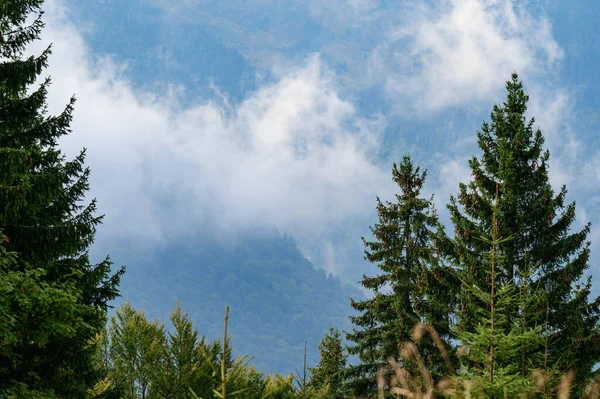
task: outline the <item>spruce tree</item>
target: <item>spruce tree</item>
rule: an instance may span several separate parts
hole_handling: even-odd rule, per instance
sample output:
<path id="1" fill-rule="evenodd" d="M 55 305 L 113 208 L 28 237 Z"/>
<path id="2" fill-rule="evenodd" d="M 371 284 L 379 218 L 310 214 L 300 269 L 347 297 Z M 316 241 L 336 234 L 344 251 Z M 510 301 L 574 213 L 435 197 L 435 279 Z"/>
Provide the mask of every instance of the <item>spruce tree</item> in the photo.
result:
<path id="1" fill-rule="evenodd" d="M 58 138 L 69 133 L 74 101 L 73 97 L 59 116 L 47 116 L 46 98 L 50 80 L 46 79 L 35 89 L 28 91 L 47 65 L 50 47 L 37 56 L 23 58 L 25 47 L 40 36 L 43 26 L 40 0 L 17 0 L 0 3 L 0 228 L 4 236 L 2 244 L 8 253 L 15 253 L 15 260 L 9 271 L 35 278 L 39 287 L 49 288 L 48 297 L 41 297 L 38 288 L 27 291 L 21 286 L 9 293 L 11 319 L 24 330 L 13 331 L 19 338 L 10 341 L 9 347 L 0 354 L 0 390 L 9 390 L 18 385 L 34 390 L 52 391 L 60 397 L 84 397 L 87 388 L 92 387 L 99 376 L 94 360 L 96 351 L 91 343 L 104 326 L 108 301 L 116 297 L 119 278 L 123 270 L 111 275 L 111 264 L 108 259 L 95 265 L 91 264 L 87 252 L 102 217 L 95 216 L 96 204 L 94 200 L 86 206 L 81 204 L 88 189 L 89 170 L 84 165 L 85 150 L 68 162 L 57 147 Z M 33 301 L 38 300 L 48 304 L 57 301 L 65 306 L 57 315 L 52 307 L 36 306 L 24 311 L 28 303 L 22 295 L 30 295 Z M 67 318 L 74 323 L 62 332 L 53 327 Z M 52 330 L 51 334 L 36 334 L 44 328 Z M 27 17 L 37 15 L 31 24 L 27 26 Z"/>
<path id="2" fill-rule="evenodd" d="M 354 345 L 349 347 L 349 354 L 358 355 L 361 364 L 350 367 L 348 371 L 351 385 L 358 396 L 376 393 L 376 374 L 379 368 L 387 364 L 390 358 L 396 359 L 404 367 L 413 371 L 408 363 L 398 359 L 401 344 L 411 339 L 412 331 L 417 323 L 423 322 L 432 326 L 446 342 L 451 338 L 450 325 L 451 306 L 453 302 L 448 285 L 449 270 L 440 262 L 437 255 L 436 242 L 443 231 L 431 199 L 421 198 L 420 194 L 426 175 L 413 165 L 409 157 L 404 157 L 400 166 L 393 165 L 393 180 L 402 191 L 396 197 L 397 203 L 383 202 L 377 197 L 377 210 L 380 221 L 371 229 L 376 241 L 363 241 L 366 247 L 366 259 L 378 265 L 382 273 L 373 277 L 364 276 L 360 284 L 374 293 L 372 297 L 362 301 L 351 301 L 351 306 L 361 314 L 350 317 L 355 327 L 346 337 Z M 436 376 L 447 373 L 440 353 L 429 336 L 419 342 L 419 348 L 426 363 Z"/>
<path id="3" fill-rule="evenodd" d="M 600 361 L 599 298 L 589 301 L 591 278 L 583 279 L 588 266 L 591 245 L 586 241 L 591 225 L 587 225 L 580 231 L 570 232 L 575 218 L 575 203 L 566 203 L 567 188 L 563 186 L 557 194 L 549 184 L 548 171 L 549 152 L 543 148 L 544 139 L 540 129 L 534 130 L 534 119 L 526 120 L 527 98 L 516 72 L 506 84 L 507 100 L 501 106 L 495 105 L 491 114 L 491 123 L 484 122 L 478 136 L 478 145 L 482 152 L 481 157 L 473 157 L 469 162 L 473 178 L 468 184 L 460 184 L 459 196 L 451 198 L 449 207 L 454 227 L 454 237 L 444 251 L 458 267 L 458 274 L 464 285 L 459 291 L 460 303 L 458 323 L 461 330 L 475 332 L 477 328 L 477 311 L 483 304 L 465 285 L 473 284 L 488 292 L 492 282 L 482 260 L 492 245 L 478 238 L 491 235 L 496 184 L 499 188 L 496 227 L 498 236 L 513 238 L 499 248 L 496 274 L 493 281 L 498 286 L 513 281 L 516 290 L 527 293 L 531 286 L 537 291 L 534 300 L 528 300 L 526 306 L 516 306 L 505 310 L 508 324 L 520 323 L 523 330 L 544 326 L 544 334 L 548 335 L 547 350 L 540 354 L 538 350 L 524 351 L 520 359 L 524 364 L 521 374 L 528 374 L 534 369 L 566 371 L 572 369 L 576 372 L 575 384 L 579 392 L 592 375 L 593 366 Z"/>
<path id="4" fill-rule="evenodd" d="M 511 241 L 513 237 L 499 237 L 498 232 L 497 213 L 497 195 L 493 205 L 492 231 L 489 237 L 478 238 L 492 247 L 488 255 L 481 259 L 481 267 L 488 276 L 491 283 L 483 288 L 470 281 L 463 281 L 463 287 L 475 301 L 471 308 L 476 312 L 472 315 L 476 326 L 474 331 L 463 329 L 464 325 L 459 324 L 456 336 L 462 347 L 461 366 L 458 373 L 458 381 L 464 385 L 475 382 L 472 388 L 476 397 L 496 398 L 515 397 L 527 392 L 531 392 L 533 387 L 531 376 L 523 374 L 522 353 L 539 351 L 543 347 L 542 326 L 531 328 L 524 327 L 523 323 L 509 317 L 514 309 L 524 308 L 529 299 L 515 287 L 513 279 L 495 284 L 496 267 L 501 259 L 502 247 Z M 531 295 L 539 295 L 534 290 Z"/>
<path id="5" fill-rule="evenodd" d="M 330 327 L 329 333 L 325 335 L 319 344 L 320 360 L 316 367 L 310 369 L 311 375 L 309 386 L 328 398 L 335 399 L 342 399 L 347 397 L 345 383 L 345 372 L 347 360 L 347 355 L 342 343 L 342 338 L 340 332 L 332 327 Z"/>

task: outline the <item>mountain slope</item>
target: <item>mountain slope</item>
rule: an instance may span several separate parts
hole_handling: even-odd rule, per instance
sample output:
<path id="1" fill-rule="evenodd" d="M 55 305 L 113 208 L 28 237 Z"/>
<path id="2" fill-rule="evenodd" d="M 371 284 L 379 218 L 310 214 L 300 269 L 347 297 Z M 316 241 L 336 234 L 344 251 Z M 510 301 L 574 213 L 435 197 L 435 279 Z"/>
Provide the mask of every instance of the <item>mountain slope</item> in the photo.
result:
<path id="1" fill-rule="evenodd" d="M 181 302 L 183 309 L 189 312 L 201 333 L 211 339 L 220 338 L 225 306 L 230 305 L 230 330 L 234 349 L 239 353 L 252 355 L 259 369 L 268 372 L 288 373 L 302 367 L 304 340 L 308 341 L 308 362 L 310 366 L 318 361 L 317 344 L 331 325 L 343 329 L 349 328 L 348 316 L 351 312 L 348 296 L 355 298 L 363 296 L 356 288 L 342 286 L 339 279 L 318 270 L 301 254 L 290 237 L 276 236 L 244 237 L 232 245 L 224 245 L 206 237 L 198 237 L 195 241 L 168 247 L 156 252 L 149 262 L 128 262 L 128 270 L 122 281 L 120 302 L 130 300 L 133 306 L 145 310 L 148 317 L 166 320 L 177 299 Z"/>

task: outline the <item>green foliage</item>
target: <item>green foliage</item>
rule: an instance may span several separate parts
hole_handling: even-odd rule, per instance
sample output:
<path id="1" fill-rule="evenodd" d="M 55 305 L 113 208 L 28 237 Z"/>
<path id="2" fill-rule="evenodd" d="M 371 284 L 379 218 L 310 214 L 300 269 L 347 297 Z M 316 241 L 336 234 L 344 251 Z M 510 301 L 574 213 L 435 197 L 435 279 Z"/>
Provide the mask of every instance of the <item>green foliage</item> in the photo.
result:
<path id="1" fill-rule="evenodd" d="M 304 341 L 309 341 L 307 356 L 309 363 L 318 361 L 317 344 L 332 324 L 341 330 L 350 328 L 348 316 L 352 311 L 348 299 L 349 295 L 358 300 L 363 295 L 357 288 L 344 286 L 339 279 L 319 270 L 304 257 L 290 238 L 277 234 L 256 233 L 253 237 L 242 237 L 228 246 L 205 234 L 188 239 L 189 244 L 172 247 L 145 262 L 139 259 L 128 259 L 128 273 L 124 276 L 122 286 L 134 306 L 145 309 L 149 318 L 167 319 L 172 310 L 171 304 L 177 299 L 186 306 L 192 318 L 202 324 L 202 334 L 212 341 L 222 334 L 222 310 L 228 304 L 233 317 L 228 327 L 238 353 L 248 353 L 254 356 L 253 364 L 266 373 L 277 372 L 286 375 L 298 368 L 303 362 Z"/>
<path id="2" fill-rule="evenodd" d="M 268 376 L 266 379 L 266 384 L 265 391 L 263 397 L 270 399 L 293 399 L 300 398 L 294 386 L 293 381 L 293 377 L 291 374 L 287 377 L 283 377 L 276 373 L 272 376 Z"/>
<path id="3" fill-rule="evenodd" d="M 473 179 L 467 184 L 461 184 L 458 197 L 452 197 L 449 206 L 455 233 L 453 241 L 445 246 L 445 252 L 458 267 L 460 279 L 464 282 L 457 293 L 460 300 L 458 323 L 464 331 L 477 332 L 478 309 L 484 304 L 467 286 L 472 284 L 489 293 L 492 282 L 500 286 L 512 283 L 515 293 L 536 289 L 535 295 L 526 295 L 531 299 L 519 306 L 507 307 L 504 315 L 511 325 L 521 324 L 523 331 L 544 325 L 544 332 L 548 337 L 546 350 L 541 356 L 537 347 L 528 348 L 522 357 L 528 359 L 525 374 L 529 375 L 533 369 L 565 371 L 572 369 L 576 372 L 574 383 L 579 394 L 592 375 L 592 369 L 600 360 L 600 297 L 589 302 L 590 280 L 581 281 L 588 266 L 590 248 L 586 238 L 590 230 L 589 224 L 578 232 L 569 232 L 575 217 L 575 203 L 565 204 L 566 187 L 555 193 L 548 180 L 548 151 L 543 150 L 544 139 L 540 130 L 533 130 L 534 120 L 526 121 L 525 115 L 528 99 L 516 74 L 507 83 L 507 100 L 502 106 L 494 105 L 490 123 L 484 123 L 478 135 L 478 143 L 483 153 L 481 158 L 473 157 L 470 162 Z M 488 236 L 496 227 L 498 236 L 513 238 L 500 247 L 495 278 L 491 280 L 482 261 L 492 244 L 478 238 Z M 496 185 L 499 185 L 496 226 L 492 226 Z"/>
<path id="4" fill-rule="evenodd" d="M 371 230 L 377 241 L 369 242 L 363 239 L 366 248 L 366 259 L 377 264 L 382 273 L 374 277 L 364 277 L 360 284 L 373 292 L 373 297 L 362 301 L 351 301 L 352 307 L 361 313 L 350 318 L 356 328 L 346 337 L 355 344 L 349 348 L 350 354 L 358 355 L 361 364 L 349 368 L 349 375 L 356 394 L 363 395 L 374 391 L 376 371 L 388 362 L 389 358 L 397 358 L 400 344 L 411 339 L 413 327 L 420 322 L 426 322 L 434 326 L 443 339 L 451 338 L 450 321 L 452 298 L 448 294 L 452 290 L 446 289 L 448 269 L 440 263 L 435 245 L 438 236 L 443 234 L 443 229 L 433 208 L 432 200 L 419 197 L 426 174 L 413 166 L 409 157 L 405 157 L 399 168 L 394 164 L 393 178 L 402 192 L 396 196 L 397 203 L 383 203 L 377 198 L 379 221 Z M 428 366 L 438 374 L 447 372 L 434 342 L 425 338 L 420 344 Z"/>
<path id="5" fill-rule="evenodd" d="M 471 307 L 476 313 L 472 316 L 476 323 L 475 331 L 464 330 L 464 325 L 458 324 L 457 338 L 463 346 L 462 366 L 458 374 L 459 379 L 470 381 L 477 380 L 477 387 L 485 397 L 494 398 L 514 397 L 521 393 L 531 391 L 533 387 L 531 376 L 525 373 L 529 369 L 522 356 L 526 353 L 539 353 L 543 347 L 542 342 L 542 327 L 528 328 L 525 322 L 521 323 L 508 317 L 515 309 L 524 309 L 527 300 L 515 286 L 513 280 L 495 283 L 496 264 L 502 259 L 498 254 L 502 252 L 502 247 L 511 241 L 512 237 L 503 238 L 498 236 L 497 212 L 497 196 L 493 206 L 493 220 L 491 237 L 480 237 L 481 240 L 491 245 L 488 262 L 487 257 L 482 260 L 481 268 L 489 267 L 484 270 L 492 283 L 489 291 L 480 287 L 476 283 L 464 281 L 463 286 L 476 301 Z M 538 291 L 533 295 L 540 295 Z"/>
<path id="6" fill-rule="evenodd" d="M 164 325 L 148 321 L 143 313 L 133 309 L 128 302 L 112 317 L 109 329 L 110 339 L 110 353 L 113 369 L 112 378 L 116 387 L 120 389 L 124 398 L 131 399 L 140 397 L 144 398 L 148 395 L 151 379 L 162 355 L 165 338 Z"/>
<path id="7" fill-rule="evenodd" d="M 169 398 L 187 397 L 190 386 L 195 386 L 201 383 L 198 373 L 197 364 L 203 348 L 203 342 L 198 342 L 198 332 L 193 326 L 186 313 L 182 313 L 181 307 L 178 302 L 171 316 L 173 331 L 168 333 L 168 342 L 161 349 L 160 360 L 152 365 L 152 390 L 158 397 Z"/>
<path id="8" fill-rule="evenodd" d="M 342 345 L 342 339 L 339 331 L 331 327 L 328 334 L 324 336 L 318 347 L 320 352 L 320 359 L 316 367 L 310 369 L 311 375 L 309 386 L 331 399 L 342 399 L 348 396 L 346 384 L 346 377 L 347 355 L 345 350 Z"/>
<path id="9" fill-rule="evenodd" d="M 0 381 L 8 381 L 0 389 L 1 396 L 9 398 L 54 398 L 52 390 L 28 386 L 28 384 L 17 380 L 10 367 L 16 369 L 21 359 L 20 354 L 13 349 L 25 343 L 30 345 L 43 347 L 45 343 L 58 336 L 69 335 L 77 325 L 77 321 L 69 314 L 64 315 L 64 311 L 70 312 L 76 300 L 71 286 L 66 282 L 61 287 L 57 284 L 49 284 L 43 281 L 44 270 L 34 269 L 23 271 L 15 271 L 18 256 L 13 252 L 8 252 L 4 245 L 0 245 L 0 320 L 0 358 L 5 366 L 0 369 Z M 35 380 L 37 375 L 22 367 L 21 372 L 25 374 L 30 374 L 27 379 Z M 0 230 L 0 242 L 6 238 Z M 36 325 L 37 320 L 41 320 L 41 325 Z"/>
<path id="10" fill-rule="evenodd" d="M 100 377 L 95 365 L 96 348 L 91 344 L 106 322 L 107 302 L 115 298 L 121 271 L 111 276 L 109 259 L 95 265 L 90 264 L 87 252 L 101 218 L 94 215 L 96 208 L 95 200 L 86 206 L 80 204 L 88 190 L 89 170 L 83 166 L 85 151 L 71 161 L 66 161 L 57 148 L 57 139 L 69 133 L 74 101 L 70 100 L 63 112 L 57 116 L 47 116 L 46 111 L 46 97 L 50 80 L 46 79 L 37 89 L 29 90 L 47 65 L 50 47 L 37 56 L 22 59 L 24 48 L 38 38 L 43 27 L 39 0 L 20 0 L 1 3 L 0 8 L 0 125 L 0 227 L 2 233 L 2 313 L 6 315 L 6 321 L 0 329 L 0 390 L 9 396 L 46 395 L 52 392 L 60 397 L 83 398 Z M 32 13 L 34 18 L 30 25 L 25 24 Z"/>
<path id="11" fill-rule="evenodd" d="M 91 390 L 93 397 L 105 398 L 152 399 L 177 399 L 190 398 L 213 399 L 227 397 L 236 399 L 289 398 L 297 398 L 297 392 L 292 383 L 292 375 L 285 379 L 278 375 L 266 377 L 253 366 L 249 365 L 250 359 L 246 355 L 233 359 L 228 336 L 224 336 L 225 341 L 217 341 L 207 344 L 204 337 L 199 337 L 198 332 L 190 320 L 188 314 L 183 312 L 179 303 L 171 314 L 172 330 L 165 335 L 164 325 L 157 321 L 149 322 L 143 312 L 133 309 L 128 302 L 120 308 L 112 318 L 106 337 L 98 336 L 98 360 L 106 370 L 105 378 Z M 226 394 L 222 395 L 224 386 Z"/>

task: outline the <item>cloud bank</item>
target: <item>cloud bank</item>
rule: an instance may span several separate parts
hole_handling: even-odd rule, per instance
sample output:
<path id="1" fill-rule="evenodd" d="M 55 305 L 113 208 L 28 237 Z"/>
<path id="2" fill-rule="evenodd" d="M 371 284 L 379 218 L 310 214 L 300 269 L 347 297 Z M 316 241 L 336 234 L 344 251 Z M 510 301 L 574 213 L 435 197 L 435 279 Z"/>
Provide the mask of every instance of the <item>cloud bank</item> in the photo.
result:
<path id="1" fill-rule="evenodd" d="M 299 236 L 309 231 L 316 236 L 331 234 L 346 220 L 359 217 L 372 208 L 375 195 L 388 180 L 386 172 L 378 164 L 375 158 L 384 124 L 382 119 L 360 117 L 352 104 L 340 96 L 331 76 L 316 55 L 308 58 L 304 64 L 290 71 L 276 83 L 262 87 L 236 106 L 230 106 L 224 98 L 201 102 L 185 109 L 178 105 L 177 91 L 155 95 L 137 92 L 120 74 L 119 65 L 109 59 L 94 60 L 78 32 L 69 21 L 67 11 L 61 3 L 49 1 L 47 5 L 47 26 L 43 35 L 43 44 L 54 43 L 48 71 L 53 83 L 49 94 L 50 112 L 58 113 L 73 92 L 78 96 L 72 126 L 73 132 L 60 143 L 70 157 L 83 147 L 88 147 L 87 164 L 92 168 L 91 195 L 99 199 L 99 209 L 107 215 L 98 237 L 101 246 L 109 250 L 114 243 L 132 238 L 138 243 L 149 246 L 182 238 L 200 226 L 230 234 L 239 229 L 254 229 L 272 226 Z"/>
<path id="2" fill-rule="evenodd" d="M 99 252 L 105 253 L 124 240 L 135 241 L 135 245 L 151 247 L 179 240 L 199 228 L 214 231 L 225 237 L 272 226 L 295 235 L 306 255 L 336 274 L 344 274 L 350 264 L 360 263 L 360 235 L 368 236 L 368 226 L 374 223 L 375 195 L 388 199 L 396 189 L 391 182 L 390 166 L 377 159 L 387 118 L 362 116 L 321 55 L 305 55 L 301 63 L 287 62 L 274 68 L 276 82 L 264 85 L 233 106 L 216 90 L 212 99 L 198 100 L 192 107 L 183 107 L 179 100 L 183 88 L 175 86 L 163 93 L 143 92 L 133 87 L 123 74 L 121 61 L 95 57 L 71 22 L 64 2 L 53 0 L 46 3 L 48 25 L 35 51 L 50 42 L 55 43 L 49 71 L 54 83 L 50 91 L 50 111 L 59 112 L 73 92 L 78 96 L 72 134 L 61 143 L 69 156 L 87 146 L 92 192 L 106 218 L 98 236 Z M 568 91 L 537 84 L 534 75 L 548 76 L 564 55 L 552 36 L 550 23 L 509 1 L 437 1 L 433 6 L 400 4 L 403 10 L 411 11 L 412 21 L 382 23 L 384 16 L 378 1 L 344 1 L 344 12 L 363 16 L 371 24 L 380 24 L 382 35 L 372 46 L 363 68 L 365 81 L 382 87 L 396 105 L 407 113 L 417 111 L 435 116 L 447 108 L 482 107 L 487 115 L 493 103 L 504 100 L 503 85 L 515 68 L 531 85 L 531 111 L 540 125 L 553 152 L 551 174 L 553 185 L 568 183 L 572 199 L 585 195 L 592 198 L 586 208 L 578 206 L 581 223 L 595 218 L 598 200 L 597 184 L 600 180 L 600 164 L 587 169 L 584 160 L 594 156 L 569 129 L 573 100 Z M 431 170 L 428 190 L 436 193 L 436 205 L 443 210 L 450 193 L 456 193 L 458 182 L 470 179 L 466 160 L 477 151 L 472 140 L 480 120 L 471 126 L 448 126 L 459 139 L 454 145 L 430 156 L 438 160 L 439 170 Z M 600 229 L 594 228 L 591 238 L 600 237 Z M 584 172 L 587 180 L 578 179 Z M 570 144 L 563 146 L 565 136 Z"/>

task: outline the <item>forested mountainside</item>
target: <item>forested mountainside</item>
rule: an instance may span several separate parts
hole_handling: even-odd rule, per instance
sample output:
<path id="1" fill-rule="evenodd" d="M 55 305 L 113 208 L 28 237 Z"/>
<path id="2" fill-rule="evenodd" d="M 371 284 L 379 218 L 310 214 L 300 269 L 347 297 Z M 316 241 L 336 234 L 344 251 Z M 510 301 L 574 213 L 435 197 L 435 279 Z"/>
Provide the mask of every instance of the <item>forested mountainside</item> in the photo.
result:
<path id="1" fill-rule="evenodd" d="M 268 372 L 275 371 L 285 374 L 302 368 L 304 341 L 308 341 L 307 357 L 310 365 L 319 361 L 317 345 L 331 325 L 342 330 L 350 327 L 348 316 L 351 312 L 349 297 L 362 298 L 361 290 L 342 284 L 338 278 L 316 269 L 299 251 L 292 238 L 277 234 L 242 238 L 232 245 L 225 245 L 205 234 L 178 245 L 164 248 L 153 255 L 148 263 L 142 264 L 132 260 L 127 265 L 127 272 L 122 279 L 121 288 L 123 295 L 116 304 L 129 300 L 133 307 L 144 310 L 150 319 L 167 320 L 178 299 L 201 333 L 214 340 L 221 335 L 225 306 L 230 305 L 230 329 L 234 351 L 243 354 L 251 354 L 258 369 Z"/>

